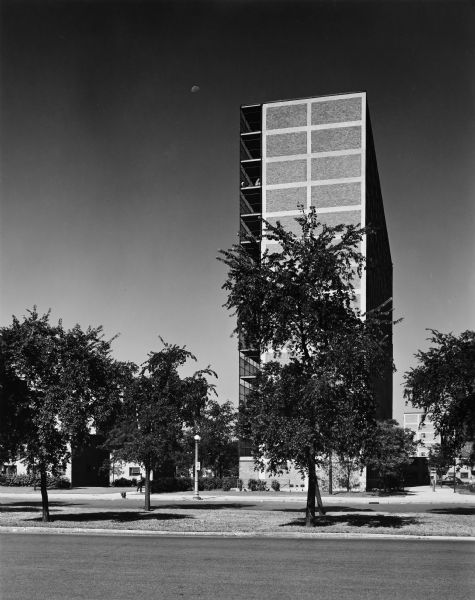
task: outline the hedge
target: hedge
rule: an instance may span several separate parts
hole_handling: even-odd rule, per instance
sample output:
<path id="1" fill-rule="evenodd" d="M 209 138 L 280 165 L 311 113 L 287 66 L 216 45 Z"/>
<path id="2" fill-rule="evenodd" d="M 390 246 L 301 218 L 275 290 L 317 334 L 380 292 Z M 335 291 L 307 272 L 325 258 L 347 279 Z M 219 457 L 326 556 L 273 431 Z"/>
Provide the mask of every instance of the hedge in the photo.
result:
<path id="1" fill-rule="evenodd" d="M 0 485 L 3 486 L 40 487 L 40 477 L 36 474 L 16 474 L 14 475 L 0 475 Z M 47 479 L 47 487 L 50 488 L 69 489 L 71 486 L 70 480 L 65 477 L 54 477 L 48 474 Z"/>
<path id="2" fill-rule="evenodd" d="M 137 480 L 136 478 L 130 479 L 124 477 L 120 477 L 120 478 L 114 480 L 111 484 L 113 487 L 132 487 L 137 485 Z"/>
<path id="3" fill-rule="evenodd" d="M 249 491 L 267 491 L 267 485 L 266 481 L 262 480 L 253 479 L 249 479 L 248 482 L 248 487 Z"/>
<path id="4" fill-rule="evenodd" d="M 193 483 L 191 477 L 160 477 L 151 481 L 151 491 L 154 493 L 159 493 L 179 491 L 188 491 L 193 489 Z"/>
<path id="5" fill-rule="evenodd" d="M 152 492 L 157 493 L 174 492 L 189 491 L 194 489 L 194 478 L 186 477 L 159 477 L 152 482 Z M 214 477 L 212 478 L 199 478 L 198 485 L 199 491 L 207 491 L 221 489 L 228 492 L 231 488 L 237 487 L 242 490 L 242 481 L 234 477 L 226 477 L 222 478 Z"/>

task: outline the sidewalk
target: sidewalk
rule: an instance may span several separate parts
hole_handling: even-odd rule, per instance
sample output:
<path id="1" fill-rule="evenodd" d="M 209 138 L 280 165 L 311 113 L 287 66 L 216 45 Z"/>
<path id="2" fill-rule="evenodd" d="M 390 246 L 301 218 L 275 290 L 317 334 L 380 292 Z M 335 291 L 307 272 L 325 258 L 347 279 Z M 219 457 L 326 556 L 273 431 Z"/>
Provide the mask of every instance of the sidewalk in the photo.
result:
<path id="1" fill-rule="evenodd" d="M 454 493 L 452 488 L 438 487 L 434 492 L 430 486 L 407 487 L 405 493 L 385 496 L 360 496 L 341 494 L 322 496 L 324 504 L 426 504 L 434 504 L 475 505 L 475 495 Z M 306 504 L 306 493 L 295 493 L 283 494 L 270 492 L 264 493 L 240 492 L 231 492 L 227 493 L 207 491 L 200 493 L 201 501 L 206 502 L 244 502 L 253 503 L 262 502 L 301 503 Z M 143 498 L 144 494 L 137 493 L 134 488 L 98 488 L 90 487 L 70 490 L 48 490 L 48 496 L 50 500 L 76 500 L 80 499 L 101 500 L 120 500 L 122 491 L 126 493 L 126 498 L 135 499 Z M 11 498 L 41 498 L 39 489 L 16 487 L 0 487 L 0 499 Z M 193 492 L 182 492 L 151 494 L 152 502 L 193 501 Z"/>

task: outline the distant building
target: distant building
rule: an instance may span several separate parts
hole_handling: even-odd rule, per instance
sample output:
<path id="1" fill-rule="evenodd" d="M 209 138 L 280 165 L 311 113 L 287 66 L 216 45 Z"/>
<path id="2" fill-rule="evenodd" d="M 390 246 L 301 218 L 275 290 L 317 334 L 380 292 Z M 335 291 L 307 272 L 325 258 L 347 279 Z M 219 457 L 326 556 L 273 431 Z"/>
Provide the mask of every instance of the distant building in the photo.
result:
<path id="1" fill-rule="evenodd" d="M 414 440 L 419 442 L 414 458 L 428 459 L 431 449 L 437 444 L 441 445 L 441 436 L 435 430 L 433 422 L 427 414 L 424 419 L 424 413 L 415 409 L 412 411 L 404 413 L 404 428 L 412 430 L 415 434 Z M 454 466 L 456 476 L 465 482 L 470 483 L 475 481 L 475 464 L 471 463 L 470 458 L 472 450 L 473 442 L 468 442 L 463 447 L 455 460 L 455 465 L 447 468 L 447 475 L 454 473 Z"/>
<path id="2" fill-rule="evenodd" d="M 108 486 L 118 479 L 135 479 L 145 472 L 137 463 L 121 462 L 113 462 L 108 451 L 102 448 L 104 440 L 101 436 L 91 433 L 80 450 L 72 452 L 71 460 L 67 462 L 63 476 L 68 479 L 73 487 L 81 487 L 86 486 L 93 487 Z M 24 475 L 28 473 L 27 465 L 22 461 L 16 461 L 11 463 L 4 463 L 0 465 L 0 472 L 5 475 Z"/>
<path id="3" fill-rule="evenodd" d="M 300 227 L 294 218 L 300 214 L 299 206 L 316 208 L 321 221 L 332 226 L 342 223 L 374 227 L 375 234 L 364 239 L 361 250 L 367 261 L 367 268 L 356 287 L 359 306 L 362 313 L 379 305 L 392 296 L 392 265 L 375 152 L 365 92 L 352 93 L 241 106 L 240 157 L 240 220 L 241 244 L 256 259 L 271 243 L 263 237 L 261 217 L 272 223 L 280 221 L 283 226 L 296 233 L 300 232 Z M 240 346 L 239 353 L 239 403 L 244 404 L 261 361 L 266 359 L 253 349 Z M 383 381 L 375 385 L 377 400 L 377 418 L 384 419 L 392 417 L 392 372 L 388 369 Z M 244 481 L 253 475 L 253 464 L 250 445 L 245 439 L 240 441 L 240 476 Z M 302 486 L 301 480 L 297 473 L 294 483 L 290 478 L 288 486 Z"/>
<path id="4" fill-rule="evenodd" d="M 414 456 L 421 458 L 428 458 L 431 448 L 435 445 L 440 443 L 440 436 L 435 431 L 434 426 L 429 416 L 424 417 L 424 413 L 414 411 L 404 413 L 404 428 L 413 431 L 415 435 L 413 439 L 419 443 Z"/>

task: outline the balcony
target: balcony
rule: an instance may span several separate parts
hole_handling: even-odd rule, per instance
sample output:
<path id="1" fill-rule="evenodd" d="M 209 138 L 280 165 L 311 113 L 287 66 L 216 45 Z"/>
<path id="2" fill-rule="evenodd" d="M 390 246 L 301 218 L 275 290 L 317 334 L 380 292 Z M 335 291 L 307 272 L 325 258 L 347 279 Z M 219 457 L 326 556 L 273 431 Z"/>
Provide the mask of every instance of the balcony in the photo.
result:
<path id="1" fill-rule="evenodd" d="M 257 376 L 259 372 L 260 366 L 259 360 L 255 360 L 251 355 L 241 353 L 239 363 L 239 375 L 241 379 L 253 380 Z"/>
<path id="2" fill-rule="evenodd" d="M 240 230 L 241 241 L 247 240 L 260 241 L 262 229 L 261 216 L 253 213 L 249 214 L 242 214 L 240 222 L 241 225 Z"/>
<path id="3" fill-rule="evenodd" d="M 262 200 L 261 189 L 253 187 L 251 188 L 241 188 L 240 193 L 240 214 L 243 215 L 253 214 L 257 215 L 261 215 L 262 211 Z"/>
<path id="4" fill-rule="evenodd" d="M 240 150 L 240 160 L 245 160 L 260 159 L 262 155 L 261 150 L 261 136 L 260 132 L 247 132 L 241 133 Z"/>
<path id="5" fill-rule="evenodd" d="M 260 133 L 262 121 L 262 105 L 258 104 L 259 105 L 246 105 L 241 107 L 241 112 L 240 125 L 242 133 Z"/>
<path id="6" fill-rule="evenodd" d="M 250 159 L 241 161 L 240 173 L 241 183 L 240 185 L 241 189 L 252 188 L 256 188 L 260 190 L 261 186 L 261 159 Z"/>

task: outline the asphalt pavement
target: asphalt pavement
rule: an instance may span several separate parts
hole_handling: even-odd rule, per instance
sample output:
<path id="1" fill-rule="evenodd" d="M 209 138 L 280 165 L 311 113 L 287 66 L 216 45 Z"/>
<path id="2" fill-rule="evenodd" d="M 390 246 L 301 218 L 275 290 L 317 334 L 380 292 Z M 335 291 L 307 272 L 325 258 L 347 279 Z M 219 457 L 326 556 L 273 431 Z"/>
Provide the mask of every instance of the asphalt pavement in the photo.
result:
<path id="1" fill-rule="evenodd" d="M 1 561 L 0 594 L 2 600 L 34 599 L 65 600 L 129 600 L 136 597 L 172 600 L 186 598 L 241 600 L 271 598 L 276 600 L 294 598 L 301 600 L 378 600 L 388 598 L 392 600 L 426 600 L 431 597 L 465 600 L 473 596 L 475 585 L 475 543 L 463 541 L 406 540 L 248 539 L 223 538 L 140 537 L 30 535 L 0 534 Z"/>

